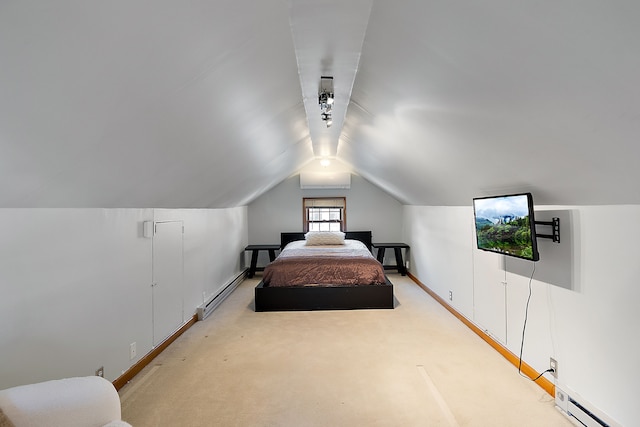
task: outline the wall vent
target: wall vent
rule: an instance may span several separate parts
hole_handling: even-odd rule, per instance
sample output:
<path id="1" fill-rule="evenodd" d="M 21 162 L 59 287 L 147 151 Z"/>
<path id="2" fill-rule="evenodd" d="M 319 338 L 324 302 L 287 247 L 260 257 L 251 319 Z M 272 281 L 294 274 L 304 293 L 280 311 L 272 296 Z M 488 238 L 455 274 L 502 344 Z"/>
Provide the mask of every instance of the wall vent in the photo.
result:
<path id="1" fill-rule="evenodd" d="M 197 316 L 199 322 L 205 319 L 225 300 L 228 295 L 230 295 L 245 278 L 247 274 L 247 270 L 245 270 L 231 282 L 225 286 L 223 290 L 219 293 L 208 300 L 208 301 L 197 307 Z"/>
<path id="2" fill-rule="evenodd" d="M 300 189 L 349 189 L 351 181 L 351 174 L 348 172 L 300 172 Z"/>

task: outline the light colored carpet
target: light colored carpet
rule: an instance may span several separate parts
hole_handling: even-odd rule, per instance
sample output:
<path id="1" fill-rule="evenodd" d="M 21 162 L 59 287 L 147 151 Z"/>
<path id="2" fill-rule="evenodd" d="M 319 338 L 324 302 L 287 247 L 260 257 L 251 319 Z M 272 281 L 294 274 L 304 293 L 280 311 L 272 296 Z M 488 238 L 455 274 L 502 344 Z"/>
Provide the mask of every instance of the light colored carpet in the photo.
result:
<path id="1" fill-rule="evenodd" d="M 520 376 L 514 367 L 408 278 L 391 273 L 397 304 L 394 310 L 365 310 L 257 313 L 253 311 L 253 290 L 260 277 L 244 281 L 209 318 L 194 325 L 120 391 L 124 419 L 135 427 L 154 426 L 497 426 L 573 426 L 571 422 L 555 409 L 552 397 L 532 382 Z"/>

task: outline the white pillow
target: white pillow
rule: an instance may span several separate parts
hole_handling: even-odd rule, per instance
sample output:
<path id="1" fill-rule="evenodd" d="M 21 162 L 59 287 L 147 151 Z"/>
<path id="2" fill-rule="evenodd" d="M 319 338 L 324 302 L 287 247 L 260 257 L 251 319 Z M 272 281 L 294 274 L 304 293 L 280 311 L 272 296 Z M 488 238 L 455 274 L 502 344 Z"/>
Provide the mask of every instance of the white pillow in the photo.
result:
<path id="1" fill-rule="evenodd" d="M 310 246 L 327 245 L 343 245 L 344 243 L 345 233 L 341 232 L 321 232 L 313 231 L 305 234 L 306 245 Z"/>

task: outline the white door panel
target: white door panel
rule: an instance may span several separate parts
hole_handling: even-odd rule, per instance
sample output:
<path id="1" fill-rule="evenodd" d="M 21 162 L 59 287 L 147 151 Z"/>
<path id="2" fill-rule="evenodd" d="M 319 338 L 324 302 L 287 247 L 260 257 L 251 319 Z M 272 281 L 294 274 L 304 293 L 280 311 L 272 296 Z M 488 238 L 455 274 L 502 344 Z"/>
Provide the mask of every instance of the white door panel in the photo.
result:
<path id="1" fill-rule="evenodd" d="M 160 343 L 184 323 L 183 306 L 183 221 L 172 221 L 170 222 L 156 222 L 153 239 L 153 290 L 152 294 L 153 302 L 153 342 L 154 346 Z"/>
<path id="2" fill-rule="evenodd" d="M 476 323 L 498 341 L 506 346 L 507 333 L 506 328 L 506 281 L 504 275 L 504 267 L 500 268 L 503 263 L 503 256 L 498 254 L 490 253 L 480 250 L 473 250 L 474 277 L 474 322 Z"/>

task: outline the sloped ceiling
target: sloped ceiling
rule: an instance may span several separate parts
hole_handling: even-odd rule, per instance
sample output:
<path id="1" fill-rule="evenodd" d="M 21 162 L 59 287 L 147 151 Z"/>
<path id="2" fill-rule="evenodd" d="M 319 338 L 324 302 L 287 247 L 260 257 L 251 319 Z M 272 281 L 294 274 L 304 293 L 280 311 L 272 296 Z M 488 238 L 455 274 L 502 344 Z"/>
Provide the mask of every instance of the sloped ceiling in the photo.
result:
<path id="1" fill-rule="evenodd" d="M 640 154 L 640 2 L 626 1 L 418 1 L 374 2 L 349 109 L 339 154 L 365 177 L 409 204 L 444 205 L 467 205 L 474 196 L 531 190 L 537 204 L 611 204 L 640 202 L 640 174 L 637 166 Z"/>
<path id="2" fill-rule="evenodd" d="M 342 1 L 334 0 L 72 1 L 4 1 L 0 2 L 0 207 L 228 207 L 246 204 L 320 157 L 331 157 L 409 205 L 470 205 L 474 196 L 532 190 L 537 204 L 640 204 L 640 1 L 464 1 L 450 0 Z M 321 74 L 335 76 L 337 123 L 329 130 L 318 125 L 317 88 Z"/>

